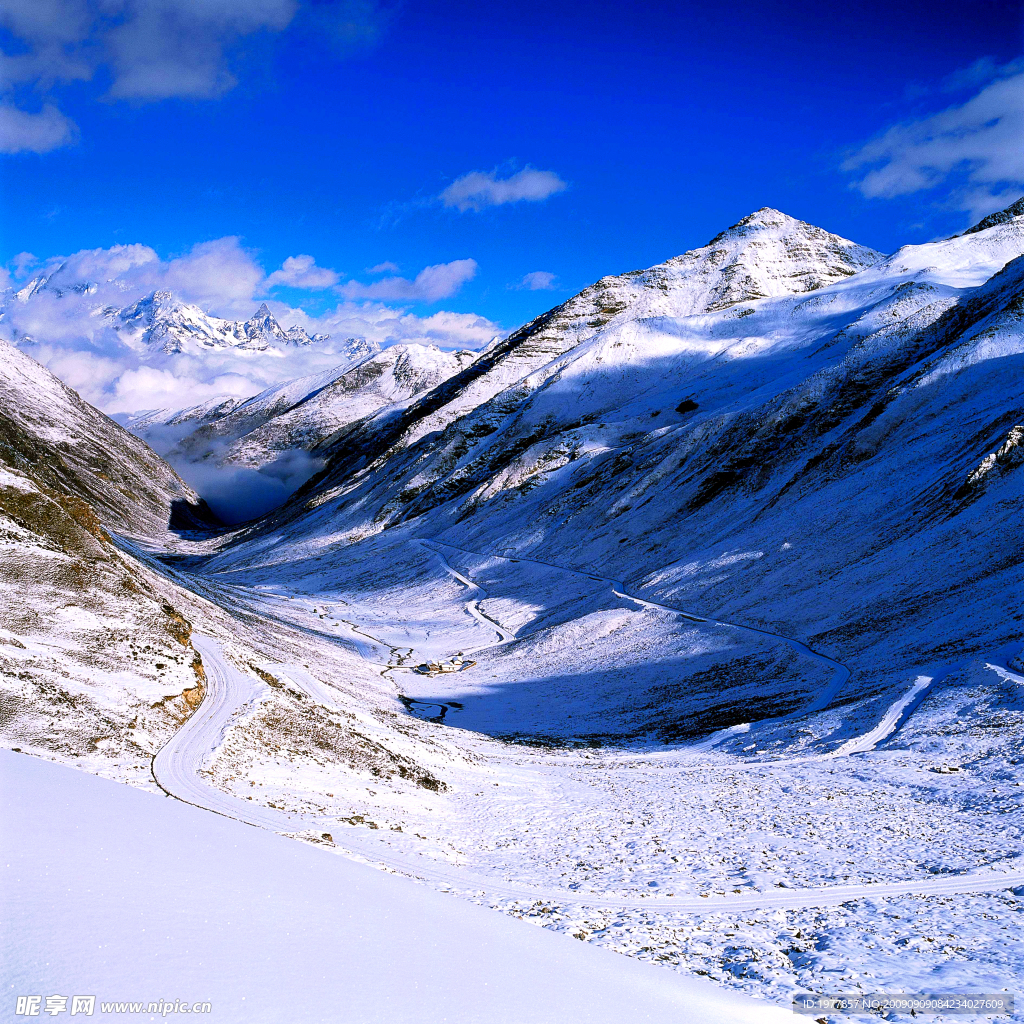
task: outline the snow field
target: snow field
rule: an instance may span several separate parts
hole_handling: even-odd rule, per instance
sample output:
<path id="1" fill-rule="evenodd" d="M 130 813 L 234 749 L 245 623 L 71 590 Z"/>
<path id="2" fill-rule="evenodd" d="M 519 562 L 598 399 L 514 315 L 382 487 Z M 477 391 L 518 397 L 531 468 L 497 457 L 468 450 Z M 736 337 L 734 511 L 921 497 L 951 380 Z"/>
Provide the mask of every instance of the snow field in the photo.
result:
<path id="1" fill-rule="evenodd" d="M 632 1020 L 663 1024 L 703 1020 L 727 1023 L 783 1021 L 783 1010 L 547 933 L 413 883 L 195 808 L 24 756 L 0 751 L 0 793 L 5 821 L 16 824 L 3 830 L 3 997 L 12 1007 L 17 994 L 94 994 L 98 1003 L 116 1000 L 211 1001 L 214 1020 L 278 1024 L 284 1020 L 428 1024 L 432 1022 L 618 1022 Z M 97 1008 L 95 1019 L 122 1019 Z"/>

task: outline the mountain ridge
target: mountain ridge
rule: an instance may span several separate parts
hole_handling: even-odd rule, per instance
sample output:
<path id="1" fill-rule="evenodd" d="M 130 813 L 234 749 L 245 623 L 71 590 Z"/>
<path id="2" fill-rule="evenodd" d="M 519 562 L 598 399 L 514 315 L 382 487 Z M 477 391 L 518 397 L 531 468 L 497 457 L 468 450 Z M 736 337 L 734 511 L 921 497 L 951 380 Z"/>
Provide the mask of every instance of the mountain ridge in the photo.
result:
<path id="1" fill-rule="evenodd" d="M 981 990 L 1020 959 L 1007 944 L 1022 846 L 1021 568 L 1024 556 L 1024 210 L 972 233 L 881 254 L 763 208 L 701 248 L 645 271 L 605 278 L 477 355 L 391 347 L 358 363 L 273 384 L 251 399 L 215 398 L 164 418 L 163 427 L 209 437 L 206 455 L 230 490 L 300 472 L 284 458 L 247 468 L 278 451 L 331 461 L 276 511 L 232 530 L 166 532 L 173 473 L 21 355 L 26 375 L 48 381 L 46 395 L 12 385 L 3 397 L 22 417 L 24 462 L 0 468 L 0 730 L 24 751 L 143 785 L 250 824 L 353 855 L 625 952 L 700 971 L 789 1005 L 794 992 L 832 992 L 838 962 L 852 988 L 884 973 L 892 987 L 930 991 L 938 974 L 961 991 Z M 54 448 L 77 464 L 63 515 L 84 533 L 76 550 L 64 519 L 23 513 L 54 499 L 25 474 Z M 97 459 L 121 460 L 125 486 L 152 471 L 162 480 L 133 539 L 104 534 L 104 521 L 125 525 L 130 497 Z M 877 893 L 903 902 L 880 917 Z"/>
<path id="2" fill-rule="evenodd" d="M 773 291 L 787 293 L 814 290 L 827 280 L 840 280 L 884 258 L 882 254 L 766 207 L 745 217 L 704 246 L 644 270 L 606 276 L 483 351 L 473 364 L 449 379 L 386 424 L 372 424 L 371 448 L 354 465 L 366 466 L 403 441 L 409 445 L 427 433 L 445 429 L 460 414 L 496 398 L 505 387 L 514 386 L 528 374 L 608 325 L 630 305 L 627 298 L 644 303 L 644 315 L 679 306 L 669 296 L 671 281 L 694 278 L 694 267 L 705 279 L 683 294 L 683 311 L 722 309 Z M 774 267 L 792 268 L 794 274 L 756 274 L 743 260 L 752 252 L 767 251 Z M 808 262 L 815 251 L 823 255 L 815 269 Z M 712 247 L 726 240 L 729 244 L 717 249 Z"/>
<path id="3" fill-rule="evenodd" d="M 212 315 L 164 290 L 155 290 L 126 308 L 106 307 L 102 312 L 118 333 L 126 335 L 132 344 L 157 345 L 167 355 L 179 354 L 198 344 L 211 348 L 233 347 L 264 352 L 273 345 L 311 345 L 327 341 L 330 335 L 322 334 L 309 335 L 300 327 L 294 326 L 284 331 L 264 301 L 247 321 L 227 320 Z"/>

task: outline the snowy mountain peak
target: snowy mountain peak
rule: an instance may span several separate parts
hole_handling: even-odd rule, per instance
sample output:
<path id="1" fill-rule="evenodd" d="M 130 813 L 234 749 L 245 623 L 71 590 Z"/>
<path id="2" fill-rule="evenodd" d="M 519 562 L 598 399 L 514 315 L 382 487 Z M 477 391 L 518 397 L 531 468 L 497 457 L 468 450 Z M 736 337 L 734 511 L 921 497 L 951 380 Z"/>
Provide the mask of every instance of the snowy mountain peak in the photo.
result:
<path id="1" fill-rule="evenodd" d="M 707 292 L 701 291 L 701 297 L 706 299 L 705 311 L 714 312 L 740 302 L 815 290 L 850 276 L 880 261 L 885 255 L 766 206 L 752 213 L 714 238 L 705 246 L 669 261 L 663 266 L 681 270 L 707 283 Z"/>
<path id="2" fill-rule="evenodd" d="M 153 323 L 162 314 L 166 315 L 176 312 L 182 308 L 185 304 L 178 300 L 171 292 L 158 290 L 119 311 L 125 320 L 143 318 L 148 323 Z M 107 312 L 118 312 L 117 307 L 111 307 Z"/>
<path id="3" fill-rule="evenodd" d="M 44 274 L 31 279 L 26 285 L 15 293 L 16 298 L 23 303 L 27 302 L 35 295 L 44 288 L 48 279 Z"/>
<path id="4" fill-rule="evenodd" d="M 743 218 L 722 234 L 735 234 L 742 233 L 743 229 L 751 229 L 785 227 L 791 229 L 798 229 L 802 222 L 771 207 L 762 207 Z"/>
<path id="5" fill-rule="evenodd" d="M 243 330 L 247 339 L 239 347 L 261 350 L 265 349 L 275 342 L 285 343 L 289 340 L 265 302 L 260 306 L 252 318 L 245 322 Z"/>
<path id="6" fill-rule="evenodd" d="M 97 290 L 97 285 L 93 282 L 86 280 L 68 280 L 68 263 L 62 263 L 51 273 L 37 276 L 29 281 L 25 286 L 15 293 L 17 299 L 23 303 L 27 302 L 40 292 L 49 292 L 58 298 L 70 293 L 81 295 L 93 293 Z"/>
<path id="7" fill-rule="evenodd" d="M 552 312 L 556 320 L 578 320 L 590 330 L 604 326 L 616 317 L 629 320 L 647 316 L 679 317 L 717 312 L 740 303 L 812 291 L 840 281 L 883 260 L 884 254 L 767 207 L 752 213 L 705 244 L 653 267 L 604 278 Z"/>

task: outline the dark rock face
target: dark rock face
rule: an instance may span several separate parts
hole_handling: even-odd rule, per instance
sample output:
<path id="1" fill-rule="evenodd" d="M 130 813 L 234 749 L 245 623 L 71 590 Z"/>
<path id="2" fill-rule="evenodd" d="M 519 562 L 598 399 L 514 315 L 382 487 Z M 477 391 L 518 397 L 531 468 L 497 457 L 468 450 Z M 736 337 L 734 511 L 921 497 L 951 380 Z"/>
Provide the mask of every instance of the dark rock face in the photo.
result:
<path id="1" fill-rule="evenodd" d="M 1024 216 L 1024 197 L 1003 210 L 994 213 L 984 218 L 963 234 L 970 234 L 977 233 L 998 225 L 1006 223 L 1017 217 Z"/>

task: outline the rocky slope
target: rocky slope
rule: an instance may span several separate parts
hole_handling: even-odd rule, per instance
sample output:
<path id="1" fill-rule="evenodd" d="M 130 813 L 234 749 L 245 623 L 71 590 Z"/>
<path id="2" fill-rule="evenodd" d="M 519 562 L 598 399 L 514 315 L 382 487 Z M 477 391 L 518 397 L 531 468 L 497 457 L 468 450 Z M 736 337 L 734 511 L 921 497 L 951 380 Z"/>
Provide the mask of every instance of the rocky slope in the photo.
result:
<path id="1" fill-rule="evenodd" d="M 88 404 L 35 361 L 7 343 L 0 340 L 0 421 L 3 427 L 3 459 L 10 470 L 27 474 L 40 486 L 89 505 L 108 526 L 131 535 L 157 535 L 164 532 L 172 521 L 201 523 L 208 517 L 198 496 L 146 444 Z"/>
<path id="2" fill-rule="evenodd" d="M 777 295 L 798 294 L 842 280 L 882 259 L 881 254 L 770 209 L 758 210 L 704 246 L 649 269 L 604 278 L 508 337 L 489 346 L 472 366 L 417 403 L 383 433 L 370 427 L 365 445 L 357 451 L 363 463 L 395 446 L 403 447 L 436 430 L 441 430 L 481 404 L 492 402 L 495 413 L 514 409 L 533 387 L 529 375 L 595 337 L 619 325 L 656 317 L 682 318 L 722 310 L 739 303 Z"/>
<path id="3" fill-rule="evenodd" d="M 191 623 L 174 607 L 175 589 L 118 550 L 108 530 L 160 542 L 171 526 L 181 529 L 210 524 L 206 505 L 145 444 L 87 404 L 38 364 L 5 342 L 0 342 L 0 639 L 0 728 L 7 744 L 82 763 L 116 756 L 141 779 L 145 777 L 147 752 L 187 716 L 202 696 L 202 669 L 190 642 Z"/>

